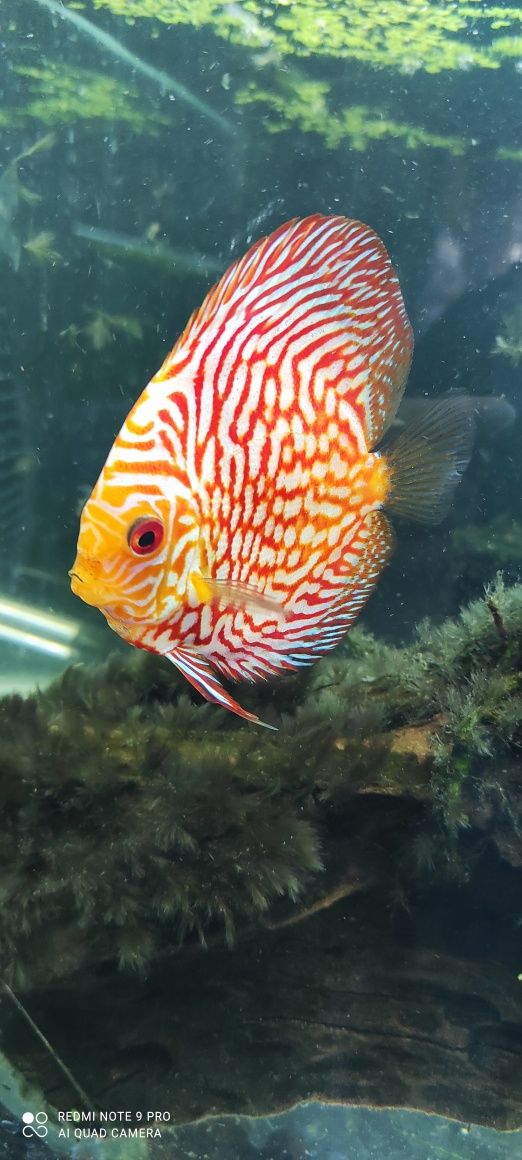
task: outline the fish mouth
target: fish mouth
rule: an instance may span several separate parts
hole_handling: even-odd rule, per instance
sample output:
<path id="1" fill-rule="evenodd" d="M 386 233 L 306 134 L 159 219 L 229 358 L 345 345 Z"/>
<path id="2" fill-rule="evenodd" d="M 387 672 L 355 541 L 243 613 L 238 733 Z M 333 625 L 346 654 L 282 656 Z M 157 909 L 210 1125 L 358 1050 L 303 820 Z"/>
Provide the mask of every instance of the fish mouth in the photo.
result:
<path id="1" fill-rule="evenodd" d="M 84 577 L 73 568 L 68 573 L 71 580 L 71 588 L 72 592 L 83 600 L 86 604 L 99 608 L 116 604 L 114 593 L 109 591 L 101 584 L 93 581 L 91 577 Z"/>
<path id="2" fill-rule="evenodd" d="M 81 576 L 72 569 L 68 572 L 71 582 L 71 590 L 75 595 L 82 596 L 81 587 L 83 586 L 84 582 Z"/>
<path id="3" fill-rule="evenodd" d="M 71 590 L 87 604 L 99 610 L 117 629 L 134 624 L 138 626 L 149 621 L 149 617 L 145 616 L 141 617 L 133 615 L 114 591 L 109 591 L 100 583 L 93 582 L 89 576 L 83 578 L 73 567 L 68 573 L 71 580 Z"/>

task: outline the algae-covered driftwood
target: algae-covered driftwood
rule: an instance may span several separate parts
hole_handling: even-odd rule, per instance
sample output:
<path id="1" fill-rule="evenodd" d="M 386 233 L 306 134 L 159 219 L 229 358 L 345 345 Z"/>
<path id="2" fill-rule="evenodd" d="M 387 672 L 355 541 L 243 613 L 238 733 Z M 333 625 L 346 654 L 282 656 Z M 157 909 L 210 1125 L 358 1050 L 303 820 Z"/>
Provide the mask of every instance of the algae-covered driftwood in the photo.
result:
<path id="1" fill-rule="evenodd" d="M 0 940 L 3 973 L 96 1107 L 167 1108 L 178 1122 L 210 1112 L 269 1112 L 313 1095 L 330 1099 L 425 1108 L 506 1128 L 521 1125 L 522 1015 L 520 892 L 522 873 L 522 679 L 522 587 L 506 589 L 499 583 L 452 622 L 420 629 L 416 643 L 398 650 L 356 630 L 344 648 L 307 673 L 241 696 L 280 728 L 276 734 L 257 729 L 188 697 L 187 688 L 165 662 L 135 654 L 113 657 L 102 669 L 71 668 L 51 688 L 30 698 L 9 697 L 1 701 L 2 901 Z M 57 1107 L 77 1106 L 78 1098 L 46 1048 L 26 1031 L 6 992 L 2 1002 L 2 1049 Z"/>

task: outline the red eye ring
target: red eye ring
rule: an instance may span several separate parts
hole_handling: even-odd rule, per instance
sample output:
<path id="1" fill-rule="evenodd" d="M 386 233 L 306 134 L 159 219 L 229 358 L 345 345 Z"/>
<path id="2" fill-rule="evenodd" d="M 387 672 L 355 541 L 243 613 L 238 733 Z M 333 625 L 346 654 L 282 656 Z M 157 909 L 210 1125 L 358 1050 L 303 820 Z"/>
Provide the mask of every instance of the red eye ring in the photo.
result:
<path id="1" fill-rule="evenodd" d="M 156 551 L 162 543 L 164 536 L 164 527 L 162 523 L 159 519 L 147 517 L 136 520 L 129 530 L 127 537 L 128 544 L 135 555 L 142 556 L 149 555 Z"/>

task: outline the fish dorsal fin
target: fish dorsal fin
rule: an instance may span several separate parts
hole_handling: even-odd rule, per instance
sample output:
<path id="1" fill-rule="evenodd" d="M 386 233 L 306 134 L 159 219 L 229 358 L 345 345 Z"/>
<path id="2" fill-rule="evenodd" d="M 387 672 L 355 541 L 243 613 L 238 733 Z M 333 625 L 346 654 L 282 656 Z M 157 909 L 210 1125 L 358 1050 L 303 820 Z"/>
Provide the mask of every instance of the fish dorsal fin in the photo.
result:
<path id="1" fill-rule="evenodd" d="M 253 245 L 246 255 L 231 266 L 191 318 L 156 378 L 167 379 L 201 347 L 209 351 L 221 342 L 230 358 L 235 345 L 241 346 L 241 358 L 265 359 L 283 390 L 284 356 L 290 351 L 293 367 L 306 358 L 306 375 L 313 390 L 315 374 L 320 373 L 341 392 L 353 409 L 370 448 L 378 442 L 395 414 L 403 392 L 411 358 L 412 334 L 397 278 L 383 243 L 369 226 L 341 216 L 314 215 L 303 219 L 293 219 Z"/>

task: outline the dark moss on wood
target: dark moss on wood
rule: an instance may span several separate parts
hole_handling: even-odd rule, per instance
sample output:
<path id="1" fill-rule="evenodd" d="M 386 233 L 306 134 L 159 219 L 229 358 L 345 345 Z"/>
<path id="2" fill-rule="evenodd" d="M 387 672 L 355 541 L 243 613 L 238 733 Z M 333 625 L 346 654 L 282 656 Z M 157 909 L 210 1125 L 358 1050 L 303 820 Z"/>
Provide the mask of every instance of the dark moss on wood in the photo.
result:
<path id="1" fill-rule="evenodd" d="M 522 1030 L 520 883 L 522 860 L 521 696 L 522 588 L 505 589 L 500 581 L 485 597 L 439 628 L 423 626 L 414 645 L 398 650 L 357 631 L 332 658 L 279 686 L 250 690 L 245 699 L 280 726 L 276 734 L 256 729 L 187 696 L 187 688 L 166 663 L 136 654 L 113 657 L 101 669 L 71 668 L 50 688 L 29 698 L 11 697 L 0 702 L 0 768 L 2 899 L 0 942 L 3 976 L 18 990 L 96 1102 L 110 1089 L 119 1056 L 127 1106 L 131 1107 L 145 1070 L 179 1120 L 210 1111 L 269 1111 L 312 1095 L 358 1102 L 397 1103 L 471 1117 L 473 1084 L 484 1092 L 482 1121 L 512 1127 L 519 1123 L 514 1092 Z M 486 869 L 495 887 L 487 906 L 488 933 L 483 945 L 473 934 L 472 970 L 467 983 L 466 948 L 423 926 L 422 918 L 442 897 L 460 932 L 484 919 Z M 3 1044 L 22 1071 L 53 1092 L 52 1060 L 31 1042 L 18 1049 L 15 1031 Z M 482 1023 L 466 1017 L 459 1041 L 446 1009 L 457 1010 L 462 998 L 495 1006 Z M 200 1050 L 224 1086 L 195 1084 Z M 92 1030 L 70 1036 L 76 1006 L 93 1010 Z M 152 1042 L 160 1061 L 141 1070 L 135 1059 Z M 94 1061 L 102 1025 L 110 1029 L 112 1048 Z M 182 1066 L 174 1048 L 179 1036 L 192 1044 Z M 160 989 L 165 1027 L 160 1031 L 155 996 Z M 123 1007 L 128 1000 L 142 1011 L 130 1021 Z M 450 1100 L 442 1075 L 456 1077 Z M 503 1058 L 501 1085 L 491 1061 Z M 259 1058 L 271 1080 L 259 1084 Z M 410 1023 L 400 997 L 411 995 Z M 53 1005 L 69 1014 L 60 1025 Z M 498 903 L 500 935 L 492 933 Z M 219 1011 L 236 1010 L 223 1025 Z M 361 987 L 368 1010 L 361 1015 Z"/>

